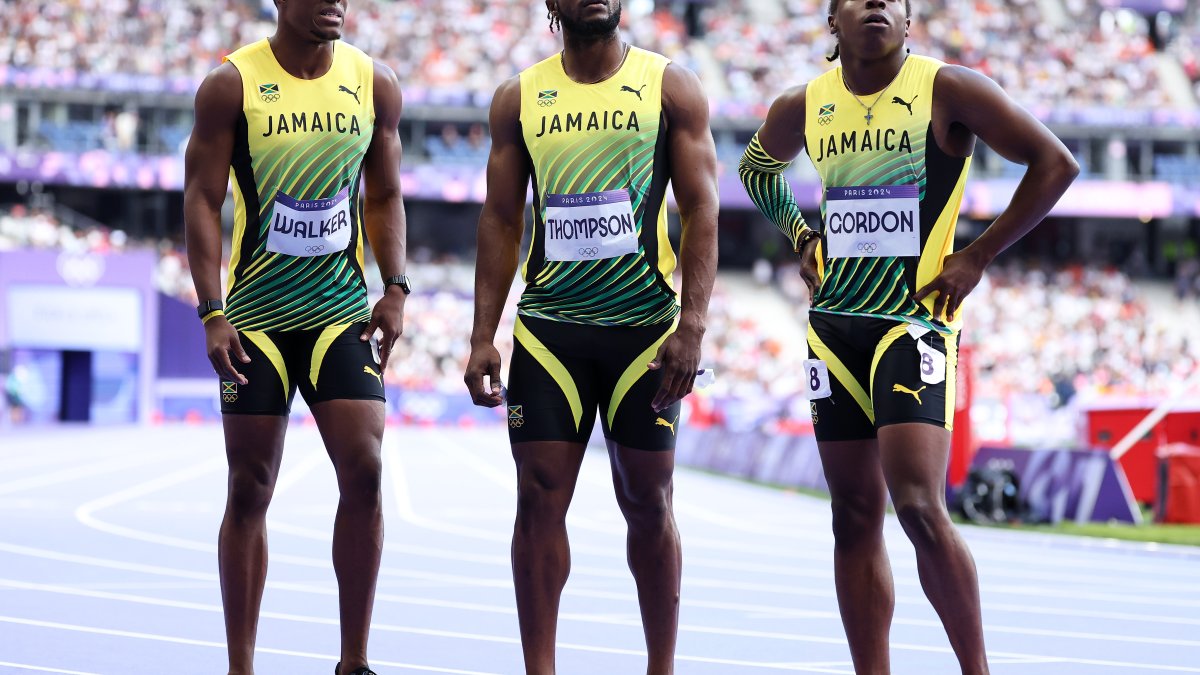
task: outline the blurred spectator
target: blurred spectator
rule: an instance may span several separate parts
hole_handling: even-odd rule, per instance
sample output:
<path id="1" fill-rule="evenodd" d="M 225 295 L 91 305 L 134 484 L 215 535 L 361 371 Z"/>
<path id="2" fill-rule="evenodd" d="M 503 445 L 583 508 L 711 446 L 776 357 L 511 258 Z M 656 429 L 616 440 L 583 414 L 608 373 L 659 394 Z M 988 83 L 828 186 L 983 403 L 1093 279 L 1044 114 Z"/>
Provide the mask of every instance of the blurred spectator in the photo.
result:
<path id="1" fill-rule="evenodd" d="M 913 51 L 973 67 L 992 77 L 1023 104 L 1033 107 L 1080 105 L 1154 107 L 1172 104 L 1157 80 L 1147 22 L 1134 12 L 1101 8 L 1098 3 L 1068 0 L 1064 25 L 1050 25 L 1037 0 L 932 0 L 915 4 L 911 41 Z M 229 51 L 272 33 L 274 5 L 268 0 L 33 0 L 5 3 L 8 31 L 0 40 L 0 62 L 17 71 L 38 70 L 74 75 L 141 75 L 199 80 Z M 486 103 L 500 82 L 560 49 L 559 37 L 549 33 L 544 4 L 527 0 L 355 0 L 347 17 L 346 39 L 383 60 L 397 72 L 410 105 L 478 105 Z M 702 76 L 719 109 L 730 114 L 760 114 L 783 89 L 811 79 L 833 65 L 824 61 L 834 42 L 827 29 L 827 0 L 780 0 L 778 20 L 766 20 L 757 2 L 729 0 L 703 10 L 703 38 L 690 38 L 683 19 L 670 11 L 671 3 L 626 3 L 623 31 L 630 43 L 662 53 Z M 1200 30 L 1194 25 L 1186 27 L 1167 51 L 1179 58 L 1186 72 L 1200 84 L 1195 47 Z"/>

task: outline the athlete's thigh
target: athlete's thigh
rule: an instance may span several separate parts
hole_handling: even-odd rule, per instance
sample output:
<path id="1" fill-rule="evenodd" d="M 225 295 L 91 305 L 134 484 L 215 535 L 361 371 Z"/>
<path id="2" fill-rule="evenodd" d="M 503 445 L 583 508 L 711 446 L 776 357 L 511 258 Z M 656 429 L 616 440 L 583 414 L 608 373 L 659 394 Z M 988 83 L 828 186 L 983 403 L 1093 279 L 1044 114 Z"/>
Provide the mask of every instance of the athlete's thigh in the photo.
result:
<path id="1" fill-rule="evenodd" d="M 230 474 L 234 476 L 251 477 L 259 484 L 274 486 L 282 457 L 288 418 L 286 414 L 227 414 L 222 418 L 226 453 Z"/>
<path id="2" fill-rule="evenodd" d="M 816 439 L 827 442 L 871 439 L 875 437 L 874 415 L 870 393 L 870 370 L 872 354 L 858 346 L 860 336 L 854 334 L 856 318 L 819 312 L 809 312 L 808 345 L 810 358 L 819 359 L 825 362 L 829 374 L 830 396 L 812 400 L 810 404 Z"/>
<path id="3" fill-rule="evenodd" d="M 222 379 L 220 383 L 221 412 L 226 416 L 255 415 L 287 416 L 296 390 L 296 384 L 290 376 L 287 364 L 288 355 L 292 348 L 288 334 L 283 333 L 256 331 L 239 331 L 239 339 L 244 350 L 251 360 L 247 363 L 236 363 L 236 368 L 247 380 L 246 384 Z"/>
<path id="4" fill-rule="evenodd" d="M 676 330 L 674 321 L 648 326 L 599 327 L 594 330 L 589 351 L 595 360 L 600 382 L 599 401 L 601 422 L 606 439 L 626 448 L 650 451 L 673 450 L 679 428 L 680 401 L 656 413 L 651 405 L 663 381 L 664 371 L 648 369 L 662 343 Z"/>
<path id="5" fill-rule="evenodd" d="M 514 342 L 508 377 L 506 411 L 510 440 L 514 447 L 518 444 L 548 441 L 586 443 L 594 426 L 596 414 L 596 376 L 591 360 L 582 355 L 581 340 L 592 327 L 524 316 L 519 316 L 514 327 Z"/>
<path id="6" fill-rule="evenodd" d="M 368 465 L 376 469 L 381 465 L 381 446 L 386 416 L 385 404 L 381 401 L 354 399 L 337 399 L 316 403 L 311 409 L 327 451 L 336 467 Z"/>
<path id="7" fill-rule="evenodd" d="M 300 392 L 311 408 L 326 401 L 346 400 L 383 402 L 385 398 L 379 360 L 372 342 L 360 340 L 366 323 L 333 325 L 322 330 L 304 331 L 305 341 L 303 348 L 298 347 L 289 367 L 295 378 Z"/>
<path id="8" fill-rule="evenodd" d="M 898 323 L 885 334 L 876 349 L 872 391 L 877 428 L 901 423 L 922 423 L 952 429 L 954 407 L 958 333 L 948 335 L 922 329 L 903 323 Z"/>

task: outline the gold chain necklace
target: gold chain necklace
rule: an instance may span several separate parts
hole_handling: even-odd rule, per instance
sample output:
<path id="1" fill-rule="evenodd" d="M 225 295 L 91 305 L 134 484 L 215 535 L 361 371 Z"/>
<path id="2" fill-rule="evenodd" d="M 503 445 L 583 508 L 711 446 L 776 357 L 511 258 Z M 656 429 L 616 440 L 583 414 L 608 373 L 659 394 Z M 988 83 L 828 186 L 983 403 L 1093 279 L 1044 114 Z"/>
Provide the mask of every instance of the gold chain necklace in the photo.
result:
<path id="1" fill-rule="evenodd" d="M 567 77 L 577 84 L 586 85 L 594 84 L 605 81 L 615 75 L 623 66 L 630 51 L 630 45 L 627 43 L 623 43 L 624 47 L 622 57 L 619 63 L 613 70 L 601 77 L 592 81 L 584 82 L 576 80 L 567 73 Z M 560 52 L 560 64 L 566 74 L 567 72 L 565 64 L 565 49 Z"/>
<path id="2" fill-rule="evenodd" d="M 846 89 L 854 98 L 866 111 L 865 119 L 868 127 L 873 117 L 872 110 L 889 88 L 895 82 L 903 68 L 906 61 L 906 57 L 900 68 L 889 83 L 880 92 L 870 106 L 867 106 L 851 88 L 846 80 L 844 68 L 840 70 L 841 78 Z"/>

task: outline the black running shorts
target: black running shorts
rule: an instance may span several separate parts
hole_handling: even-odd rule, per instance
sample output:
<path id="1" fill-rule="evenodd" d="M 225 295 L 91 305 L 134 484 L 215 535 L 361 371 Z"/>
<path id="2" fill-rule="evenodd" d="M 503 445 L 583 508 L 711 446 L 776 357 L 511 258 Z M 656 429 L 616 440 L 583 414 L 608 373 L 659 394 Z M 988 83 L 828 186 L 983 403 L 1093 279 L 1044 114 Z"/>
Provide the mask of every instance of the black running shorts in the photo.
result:
<path id="1" fill-rule="evenodd" d="M 384 391 L 375 341 L 363 342 L 359 338 L 365 328 L 365 323 L 333 325 L 324 329 L 292 331 L 238 331 L 241 345 L 252 361 L 243 364 L 234 357 L 232 366 L 249 380 L 246 385 L 224 380 L 220 382 L 222 414 L 288 415 L 297 388 L 309 406 L 326 401 L 342 399 L 384 401 Z"/>
<path id="2" fill-rule="evenodd" d="M 662 372 L 648 369 L 660 346 L 675 329 L 674 322 L 648 326 L 593 326 L 519 316 L 514 329 L 514 349 L 510 367 L 506 408 L 511 442 L 562 441 L 586 443 L 591 434 L 598 409 L 605 437 L 625 447 L 649 451 L 673 450 L 678 429 L 680 402 L 656 413 L 650 406 L 662 382 Z"/>
<path id="3" fill-rule="evenodd" d="M 842 315 L 814 311 L 809 314 L 808 342 L 810 358 L 823 360 L 827 366 L 831 395 L 810 402 L 816 437 L 820 441 L 862 440 L 876 437 L 876 429 L 892 424 L 916 422 L 952 428 L 959 333 L 946 335 L 901 321 L 869 317 Z"/>

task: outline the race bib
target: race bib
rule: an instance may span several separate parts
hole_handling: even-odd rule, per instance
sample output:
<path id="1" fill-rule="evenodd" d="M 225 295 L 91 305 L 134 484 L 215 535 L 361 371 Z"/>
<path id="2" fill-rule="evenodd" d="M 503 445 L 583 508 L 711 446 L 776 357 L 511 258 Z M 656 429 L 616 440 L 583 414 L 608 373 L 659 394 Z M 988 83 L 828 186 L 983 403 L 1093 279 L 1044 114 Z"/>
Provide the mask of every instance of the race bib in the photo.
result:
<path id="1" fill-rule="evenodd" d="M 545 257 L 551 261 L 578 261 L 607 259 L 638 252 L 637 232 L 628 191 L 623 189 L 595 193 L 573 194 L 548 194 L 546 199 L 545 234 Z"/>
<path id="2" fill-rule="evenodd" d="M 827 365 L 822 359 L 807 359 L 802 362 L 803 372 L 805 383 L 806 397 L 811 400 L 825 398 L 831 396 L 831 389 Z"/>
<path id="3" fill-rule="evenodd" d="M 349 187 L 330 198 L 315 200 L 297 200 L 279 191 L 276 195 L 267 241 L 267 251 L 297 257 L 310 257 L 326 255 L 345 250 L 350 243 L 351 227 Z"/>
<path id="4" fill-rule="evenodd" d="M 922 382 L 933 385 L 940 384 L 946 380 L 946 358 L 944 354 L 918 339 L 917 344 L 920 363 L 919 367 Z"/>
<path id="5" fill-rule="evenodd" d="M 825 221 L 828 256 L 832 258 L 859 257 L 914 257 L 920 255 L 919 187 L 915 185 L 849 187 L 827 188 Z"/>

